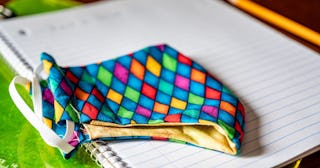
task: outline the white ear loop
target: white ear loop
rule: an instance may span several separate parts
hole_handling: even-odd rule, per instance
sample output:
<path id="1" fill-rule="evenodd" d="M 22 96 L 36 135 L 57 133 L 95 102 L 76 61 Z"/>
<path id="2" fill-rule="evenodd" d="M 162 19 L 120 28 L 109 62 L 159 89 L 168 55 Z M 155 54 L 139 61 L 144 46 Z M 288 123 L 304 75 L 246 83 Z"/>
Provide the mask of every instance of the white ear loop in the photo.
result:
<path id="1" fill-rule="evenodd" d="M 9 92 L 11 97 L 13 101 L 20 111 L 28 121 L 32 124 L 34 128 L 36 128 L 45 142 L 49 145 L 58 148 L 65 153 L 69 153 L 75 148 L 67 142 L 70 138 L 74 130 L 74 122 L 67 120 L 66 123 L 66 132 L 63 139 L 59 137 L 56 133 L 45 125 L 42 121 L 42 96 L 39 81 L 38 75 L 43 69 L 41 64 L 35 69 L 32 81 L 32 96 L 34 111 L 27 105 L 18 92 L 14 84 L 26 85 L 31 81 L 26 78 L 20 76 L 16 76 L 11 82 L 9 88 Z"/>

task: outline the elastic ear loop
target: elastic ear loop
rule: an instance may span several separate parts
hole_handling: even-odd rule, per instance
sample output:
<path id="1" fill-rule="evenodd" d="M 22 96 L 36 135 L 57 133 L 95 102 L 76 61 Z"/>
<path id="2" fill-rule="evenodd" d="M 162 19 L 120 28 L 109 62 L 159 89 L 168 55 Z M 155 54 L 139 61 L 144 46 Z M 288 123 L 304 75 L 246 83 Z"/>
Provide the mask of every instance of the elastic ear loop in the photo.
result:
<path id="1" fill-rule="evenodd" d="M 38 78 L 36 73 L 34 74 L 32 85 L 33 83 L 33 103 L 35 111 L 34 113 L 28 105 L 27 105 L 18 92 L 14 84 L 26 85 L 31 81 L 26 78 L 20 76 L 16 76 L 11 82 L 9 86 L 9 92 L 12 99 L 15 104 L 27 120 L 31 123 L 33 127 L 37 129 L 43 139 L 48 145 L 59 148 L 62 152 L 66 153 L 70 153 L 75 147 L 74 147 L 67 142 L 71 135 L 74 130 L 74 122 L 70 121 L 66 121 L 67 126 L 65 135 L 63 139 L 61 138 L 53 131 L 44 124 L 41 119 L 42 117 L 42 99 L 40 87 Z M 39 72 L 37 67 L 35 72 Z"/>
<path id="2" fill-rule="evenodd" d="M 32 96 L 33 102 L 34 112 L 41 120 L 42 116 L 42 96 L 40 84 L 39 79 L 40 78 L 39 75 L 43 70 L 43 65 L 41 64 L 39 65 L 38 65 L 34 71 L 33 75 L 32 88 Z M 74 122 L 72 121 L 67 120 L 66 123 L 66 131 L 64 136 L 63 137 L 64 140 L 68 141 L 72 135 L 72 134 L 74 130 Z"/>

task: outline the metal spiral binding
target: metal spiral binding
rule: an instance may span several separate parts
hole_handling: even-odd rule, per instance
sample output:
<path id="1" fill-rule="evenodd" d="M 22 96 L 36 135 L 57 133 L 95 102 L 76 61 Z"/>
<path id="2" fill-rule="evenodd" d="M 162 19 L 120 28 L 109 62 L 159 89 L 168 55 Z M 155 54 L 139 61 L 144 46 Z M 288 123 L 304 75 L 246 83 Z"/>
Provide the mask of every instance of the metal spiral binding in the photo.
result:
<path id="1" fill-rule="evenodd" d="M 95 160 L 99 166 L 103 167 L 104 168 L 126 168 L 128 167 L 126 163 L 113 151 L 112 150 L 107 144 L 107 142 L 103 141 L 94 141 L 92 142 L 83 144 L 83 147 L 84 145 L 86 151 L 90 154 L 91 158 Z"/>
<path id="2" fill-rule="evenodd" d="M 33 68 L 26 60 L 13 44 L 10 42 L 2 32 L 0 32 L 0 38 L 7 46 L 12 52 L 21 62 L 26 69 L 31 71 L 32 73 L 33 69 Z M 14 66 L 13 64 L 12 66 Z"/>

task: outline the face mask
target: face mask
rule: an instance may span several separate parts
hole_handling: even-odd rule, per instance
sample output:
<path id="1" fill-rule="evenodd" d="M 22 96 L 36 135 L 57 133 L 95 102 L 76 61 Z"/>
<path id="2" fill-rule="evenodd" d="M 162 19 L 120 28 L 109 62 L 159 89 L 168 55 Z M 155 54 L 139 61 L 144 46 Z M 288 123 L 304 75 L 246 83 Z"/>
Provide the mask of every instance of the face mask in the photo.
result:
<path id="1" fill-rule="evenodd" d="M 32 80 L 17 76 L 10 85 L 10 93 L 15 103 L 22 113 L 39 132 L 43 139 L 50 145 L 60 149 L 66 158 L 70 157 L 80 144 L 96 140 L 140 139 L 161 140 L 166 140 L 185 143 L 234 155 L 239 152 L 244 133 L 244 125 L 245 111 L 243 106 L 233 93 L 201 66 L 168 45 L 158 45 L 145 48 L 133 53 L 99 63 L 76 67 L 59 67 L 53 58 L 44 52 L 41 56 L 42 66 L 36 69 Z M 27 106 L 16 90 L 14 83 L 30 86 L 33 100 L 34 112 Z M 39 74 L 43 69 L 47 75 L 46 80 L 40 80 Z"/>

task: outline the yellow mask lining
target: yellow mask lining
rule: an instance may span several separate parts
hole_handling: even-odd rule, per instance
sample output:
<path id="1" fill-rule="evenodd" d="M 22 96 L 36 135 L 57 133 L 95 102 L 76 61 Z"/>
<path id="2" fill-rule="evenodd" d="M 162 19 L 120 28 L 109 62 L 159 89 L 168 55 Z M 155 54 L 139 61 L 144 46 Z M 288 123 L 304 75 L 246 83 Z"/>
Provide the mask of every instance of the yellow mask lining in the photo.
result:
<path id="1" fill-rule="evenodd" d="M 106 137 L 136 136 L 151 136 L 164 138 L 168 138 L 187 142 L 199 146 L 210 149 L 216 150 L 235 155 L 237 151 L 235 144 L 229 139 L 226 133 L 218 124 L 212 123 L 170 123 L 148 124 L 136 124 L 120 125 L 112 123 L 104 122 L 94 120 L 89 124 L 84 124 L 85 127 L 89 135 L 90 139 L 94 139 Z"/>

